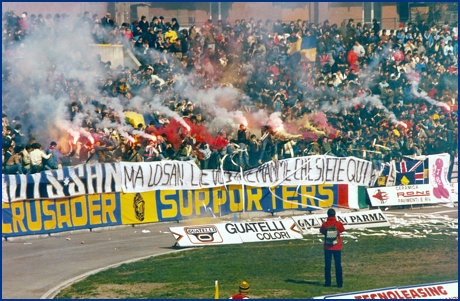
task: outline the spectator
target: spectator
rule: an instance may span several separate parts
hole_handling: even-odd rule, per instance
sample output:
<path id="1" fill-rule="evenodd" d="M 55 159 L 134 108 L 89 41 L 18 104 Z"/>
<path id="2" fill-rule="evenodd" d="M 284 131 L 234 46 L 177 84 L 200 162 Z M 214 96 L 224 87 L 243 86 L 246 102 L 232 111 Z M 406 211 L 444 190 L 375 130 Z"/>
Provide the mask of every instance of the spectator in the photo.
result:
<path id="1" fill-rule="evenodd" d="M 47 154 L 41 149 L 41 145 L 38 143 L 33 143 L 32 145 L 32 149 L 34 149 L 30 152 L 31 168 L 31 173 L 35 173 L 43 171 L 44 166 L 43 163 L 43 159 L 50 159 L 52 155 L 52 153 Z"/>
<path id="2" fill-rule="evenodd" d="M 31 167 L 30 153 L 32 150 L 32 148 L 30 144 L 29 144 L 25 146 L 25 147 L 22 151 L 22 169 L 25 174 L 26 174 L 30 173 Z"/>
<path id="3" fill-rule="evenodd" d="M 110 13 L 106 13 L 104 17 L 101 20 L 101 24 L 105 29 L 108 33 L 109 32 L 114 29 L 115 24 L 114 20 L 111 18 L 111 14 Z"/>
<path id="4" fill-rule="evenodd" d="M 53 142 L 50 143 L 50 147 L 44 152 L 48 155 L 52 154 L 51 155 L 51 157 L 47 160 L 46 161 L 44 168 L 44 170 L 54 170 L 60 168 L 62 168 L 62 159 L 63 155 L 62 154 L 57 147 L 57 143 L 53 141 Z"/>
<path id="5" fill-rule="evenodd" d="M 173 27 L 168 27 L 167 31 L 164 37 L 166 38 L 164 39 L 169 39 L 170 43 L 175 43 L 178 37 L 177 33 L 171 28 Z"/>
<path id="6" fill-rule="evenodd" d="M 373 19 L 372 22 L 373 25 L 372 30 L 375 36 L 376 35 L 378 34 L 380 30 L 380 26 L 377 20 L 375 19 Z"/>
<path id="7" fill-rule="evenodd" d="M 233 151 L 235 164 L 248 165 L 239 149 L 238 125 L 242 121 L 235 119 L 226 126 L 219 125 L 233 112 L 251 120 L 258 111 L 269 116 L 273 113 L 280 118 L 280 123 L 294 135 L 303 135 L 294 145 L 288 137 L 259 117 L 249 123 L 248 134 L 263 128 L 262 133 L 247 140 L 248 164 L 254 167 L 277 157 L 329 152 L 338 156 L 355 155 L 362 156 L 364 152 L 352 149 L 372 150 L 369 143 L 375 136 L 383 143 L 392 141 L 393 150 L 382 150 L 384 158 L 396 158 L 398 152 L 427 154 L 445 149 L 456 149 L 456 129 L 458 122 L 454 113 L 444 115 L 437 111 L 439 122 L 432 119 L 425 125 L 425 120 L 434 114 L 436 108 L 449 107 L 450 112 L 456 112 L 458 82 L 456 69 L 458 46 L 453 27 L 440 33 L 436 27 L 408 24 L 406 33 L 403 24 L 400 30 L 394 31 L 354 23 L 352 19 L 338 28 L 324 21 L 318 26 L 297 20 L 287 23 L 286 30 L 298 36 L 317 36 L 317 63 L 303 61 L 300 52 L 290 54 L 289 49 L 296 37 L 285 38 L 281 22 L 242 20 L 213 24 L 209 21 L 201 28 L 193 26 L 186 32 L 177 32 L 177 20 L 171 20 L 171 29 L 165 34 L 166 24 L 163 17 L 152 19 L 146 30 L 143 18 L 118 28 L 108 15 L 100 22 L 94 17 L 91 32 L 96 43 L 120 44 L 131 49 L 142 65 L 138 69 L 126 70 L 99 59 L 84 60 L 78 50 L 68 52 L 65 66 L 50 61 L 45 54 L 40 54 L 39 64 L 43 59 L 48 65 L 29 74 L 23 72 L 24 51 L 40 39 L 60 50 L 61 41 L 68 41 L 65 17 L 40 16 L 28 19 L 30 34 L 25 35 L 19 24 L 20 18 L 12 13 L 5 22 L 3 69 L 3 97 L 2 140 L 5 155 L 10 146 L 54 140 L 43 129 L 52 127 L 52 119 L 46 118 L 38 108 L 34 91 L 42 91 L 48 100 L 69 99 L 63 103 L 69 110 L 56 115 L 81 136 L 70 136 L 68 146 L 68 164 L 84 163 L 88 160 L 107 162 L 123 160 L 141 162 L 150 156 L 143 156 L 151 140 L 141 135 L 148 134 L 158 139 L 158 152 L 166 159 L 198 159 L 202 167 L 221 168 L 222 149 Z M 143 115 L 147 124 L 154 120 L 154 125 L 145 129 L 134 122 L 125 129 L 121 124 L 124 112 L 134 110 Z M 316 132 L 304 129 L 305 120 L 324 112 L 329 128 Z M 227 91 L 225 100 L 218 96 L 218 102 L 226 106 L 218 113 L 214 108 L 221 107 L 212 99 L 223 90 Z M 193 139 L 185 139 L 183 123 L 190 125 Z M 151 113 L 161 109 L 175 111 L 174 117 Z M 89 14 L 85 14 L 73 24 L 90 24 Z M 348 133 L 349 137 L 323 138 L 335 132 Z M 436 138 L 434 145 L 422 141 L 424 135 Z M 73 39 L 78 49 L 85 49 L 81 38 Z M 379 165 L 379 156 L 369 157 L 369 151 L 366 158 Z M 54 111 L 58 107 L 47 103 L 44 107 Z M 224 127 L 229 136 L 216 135 Z M 22 117 L 10 122 L 6 115 Z M 403 128 L 398 121 L 408 122 L 408 129 Z M 238 169 L 232 162 L 224 168 Z M 31 89 L 16 89 L 20 83 Z M 23 60 L 11 59 L 10 52 Z M 413 136 L 412 148 L 409 141 L 406 136 Z M 71 38 L 75 30 L 68 30 Z M 233 144 L 229 137 L 237 137 Z M 422 133 L 421 125 L 428 127 Z M 86 74 L 83 79 L 76 75 Z M 417 118 L 423 119 L 419 125 Z"/>
<path id="8" fill-rule="evenodd" d="M 22 158 L 22 147 L 18 146 L 15 147 L 11 146 L 8 149 L 4 159 L 4 172 L 7 174 L 17 174 L 15 173 L 23 174 L 22 166 L 21 162 Z"/>
<path id="9" fill-rule="evenodd" d="M 148 31 L 149 25 L 149 21 L 148 23 L 147 18 L 146 16 L 142 16 L 140 21 L 139 21 L 138 25 L 142 31 L 142 33 L 147 33 Z"/>

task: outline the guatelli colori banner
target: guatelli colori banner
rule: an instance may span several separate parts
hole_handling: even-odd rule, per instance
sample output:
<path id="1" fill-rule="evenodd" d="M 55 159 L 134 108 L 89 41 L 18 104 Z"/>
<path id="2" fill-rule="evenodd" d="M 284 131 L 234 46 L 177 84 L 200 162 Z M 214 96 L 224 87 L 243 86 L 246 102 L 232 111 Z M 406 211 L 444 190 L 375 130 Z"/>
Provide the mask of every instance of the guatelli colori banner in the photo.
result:
<path id="1" fill-rule="evenodd" d="M 292 219 L 284 219 L 282 220 L 270 220 L 249 222 L 229 223 L 225 223 L 202 225 L 179 227 L 171 227 L 169 228 L 178 246 L 182 247 L 186 247 L 210 245 L 219 245 L 240 243 L 261 242 L 300 239 L 304 238 Z"/>

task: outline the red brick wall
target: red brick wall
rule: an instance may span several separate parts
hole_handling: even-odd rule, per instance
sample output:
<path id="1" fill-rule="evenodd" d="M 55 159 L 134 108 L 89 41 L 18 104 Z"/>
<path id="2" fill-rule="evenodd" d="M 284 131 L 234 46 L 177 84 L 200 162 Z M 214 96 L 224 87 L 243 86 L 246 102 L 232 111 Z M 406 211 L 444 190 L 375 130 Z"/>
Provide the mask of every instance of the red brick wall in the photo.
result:
<path id="1" fill-rule="evenodd" d="M 284 3 L 260 2 L 235 2 L 228 13 L 232 22 L 237 19 L 244 19 L 249 20 L 252 16 L 257 20 L 261 19 L 264 23 L 268 19 L 274 20 L 280 19 L 284 22 L 300 19 L 312 21 L 309 17 L 310 14 L 307 2 L 299 3 L 288 2 Z M 19 15 L 26 11 L 30 14 L 44 14 L 67 13 L 73 18 L 87 10 L 93 13 L 98 13 L 99 17 L 103 16 L 107 10 L 107 2 L 2 2 L 2 11 L 12 10 Z M 332 5 L 328 5 L 328 3 L 319 3 L 319 10 L 318 21 L 321 22 L 328 18 L 330 24 L 337 23 L 339 26 L 342 21 L 353 17 L 357 23 L 362 20 L 362 7 L 355 2 L 353 3 L 336 3 Z M 209 18 L 207 10 L 193 10 L 180 9 L 166 10 L 162 8 L 150 8 L 145 6 L 143 7 L 138 7 L 138 13 L 148 16 L 149 22 L 153 16 L 164 16 L 167 22 L 174 17 L 178 18 L 180 24 L 188 24 L 189 17 L 194 17 L 196 25 L 201 25 Z M 382 8 L 382 28 L 389 29 L 396 29 L 399 19 L 395 3 L 385 3 Z M 129 14 L 123 14 L 129 11 L 129 6 L 137 3 L 133 2 L 131 3 L 119 3 L 116 8 L 117 12 L 115 16 L 120 24 L 128 18 Z"/>
<path id="2" fill-rule="evenodd" d="M 107 2 L 2 2 L 2 11 L 3 13 L 8 10 L 13 10 L 19 17 L 23 12 L 27 12 L 29 16 L 32 14 L 38 15 L 40 13 L 46 16 L 46 14 L 52 14 L 54 17 L 54 14 L 59 13 L 59 14 L 66 13 L 71 17 L 75 17 L 79 14 L 83 14 L 84 11 L 90 11 L 91 15 L 97 13 L 101 19 L 107 11 Z"/>

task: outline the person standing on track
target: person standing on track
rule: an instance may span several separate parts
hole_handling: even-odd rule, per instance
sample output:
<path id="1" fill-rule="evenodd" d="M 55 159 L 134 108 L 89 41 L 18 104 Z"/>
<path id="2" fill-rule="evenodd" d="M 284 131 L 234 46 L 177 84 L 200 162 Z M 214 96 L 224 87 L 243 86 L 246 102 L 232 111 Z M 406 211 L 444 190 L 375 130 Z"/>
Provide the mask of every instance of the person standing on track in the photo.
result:
<path id="1" fill-rule="evenodd" d="M 336 213 L 334 209 L 330 208 L 327 212 L 328 217 L 326 221 L 321 225 L 320 231 L 325 237 L 324 245 L 325 265 L 325 282 L 324 286 L 328 287 L 331 286 L 331 269 L 332 257 L 334 257 L 335 268 L 336 278 L 337 287 L 343 287 L 343 282 L 341 260 L 342 244 L 342 240 L 340 234 L 345 231 L 344 224 L 336 219 Z"/>
<path id="2" fill-rule="evenodd" d="M 239 293 L 237 294 L 232 295 L 229 299 L 249 299 L 248 295 L 249 289 L 249 283 L 243 280 L 239 286 Z"/>

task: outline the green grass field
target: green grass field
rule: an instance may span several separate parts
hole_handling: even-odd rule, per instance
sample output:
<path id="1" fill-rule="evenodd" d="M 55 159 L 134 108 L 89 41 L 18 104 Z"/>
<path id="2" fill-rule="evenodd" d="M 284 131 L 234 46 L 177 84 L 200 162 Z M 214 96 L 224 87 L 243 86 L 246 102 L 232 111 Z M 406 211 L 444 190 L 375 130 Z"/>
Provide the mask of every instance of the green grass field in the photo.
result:
<path id="1" fill-rule="evenodd" d="M 208 299 L 214 297 L 214 281 L 219 280 L 220 299 L 227 299 L 238 290 L 238 285 L 243 279 L 251 284 L 249 296 L 253 298 L 291 299 L 306 299 L 317 296 L 370 289 L 445 281 L 458 279 L 458 242 L 453 235 L 442 234 L 429 236 L 425 238 L 401 238 L 390 236 L 361 236 L 357 241 L 349 238 L 342 253 L 344 284 L 343 288 L 336 288 L 334 274 L 332 287 L 323 287 L 324 280 L 323 271 L 324 267 L 323 246 L 316 235 L 305 236 L 306 240 L 252 243 L 247 244 L 197 248 L 162 256 L 155 257 L 102 272 L 73 285 L 60 292 L 55 298 L 145 298 Z"/>

